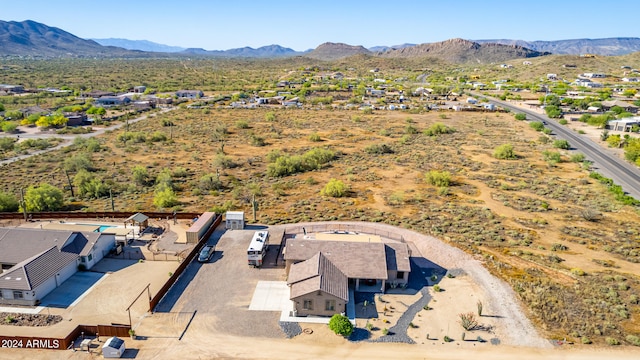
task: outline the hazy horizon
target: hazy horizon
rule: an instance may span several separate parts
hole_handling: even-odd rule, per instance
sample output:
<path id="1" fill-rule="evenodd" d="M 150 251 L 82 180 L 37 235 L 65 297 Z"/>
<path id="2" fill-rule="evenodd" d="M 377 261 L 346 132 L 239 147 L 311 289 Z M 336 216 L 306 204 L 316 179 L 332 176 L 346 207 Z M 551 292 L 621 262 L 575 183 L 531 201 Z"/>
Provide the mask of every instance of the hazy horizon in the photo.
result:
<path id="1" fill-rule="evenodd" d="M 180 7 L 166 0 L 129 2 L 120 0 L 112 0 L 107 7 L 98 2 L 28 0 L 19 2 L 7 2 L 3 4 L 2 21 L 33 20 L 68 32 L 85 39 L 102 39 L 113 38 L 150 41 L 162 45 L 211 50 L 225 50 L 244 47 L 257 48 L 275 44 L 298 51 L 312 49 L 325 42 L 332 42 L 367 47 L 429 43 L 458 38 L 474 40 L 507 39 L 531 41 L 592 38 L 636 37 L 640 35 L 631 33 L 627 22 L 607 22 L 605 27 L 596 21 L 578 21 L 586 16 L 609 13 L 613 10 L 607 3 L 591 0 L 584 1 L 578 4 L 544 0 L 527 5 L 489 0 L 481 3 L 465 2 L 454 8 L 444 3 L 410 0 L 395 4 L 379 1 L 343 1 L 327 0 L 319 4 L 302 3 L 286 0 L 270 3 L 248 0 L 240 6 L 227 2 L 193 0 Z M 616 9 L 634 9 L 635 2 L 624 0 L 616 2 Z"/>

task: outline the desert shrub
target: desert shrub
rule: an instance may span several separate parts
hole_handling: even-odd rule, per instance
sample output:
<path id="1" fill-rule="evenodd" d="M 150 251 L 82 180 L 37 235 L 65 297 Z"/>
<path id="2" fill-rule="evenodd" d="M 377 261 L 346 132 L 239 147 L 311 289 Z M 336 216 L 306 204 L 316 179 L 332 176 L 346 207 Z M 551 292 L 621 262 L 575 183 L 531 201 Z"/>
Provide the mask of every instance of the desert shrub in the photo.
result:
<path id="1" fill-rule="evenodd" d="M 499 146 L 494 149 L 493 156 L 498 159 L 516 159 L 517 157 L 514 152 L 513 146 L 510 144 L 504 144 Z"/>
<path id="2" fill-rule="evenodd" d="M 261 147 L 265 146 L 266 144 L 266 142 L 264 138 L 255 134 L 251 134 L 249 138 L 250 139 L 250 143 L 252 146 Z"/>
<path id="3" fill-rule="evenodd" d="M 343 197 L 347 195 L 348 191 L 348 187 L 343 181 L 332 178 L 325 186 L 321 191 L 322 196 L 339 197 Z"/>
<path id="4" fill-rule="evenodd" d="M 582 344 L 592 344 L 592 342 L 589 338 L 585 337 L 582 337 L 581 340 Z"/>
<path id="5" fill-rule="evenodd" d="M 607 337 L 605 340 L 607 344 L 611 345 L 613 346 L 618 345 L 621 343 L 615 338 Z"/>
<path id="6" fill-rule="evenodd" d="M 428 184 L 440 187 L 445 187 L 450 185 L 451 181 L 451 175 L 449 172 L 445 171 L 431 170 L 425 174 L 425 180 Z"/>
<path id="7" fill-rule="evenodd" d="M 514 116 L 516 120 L 526 120 L 527 117 L 525 113 L 516 113 Z"/>
<path id="8" fill-rule="evenodd" d="M 330 330 L 339 335 L 347 337 L 351 335 L 354 329 L 353 325 L 346 316 L 340 314 L 336 314 L 331 317 L 328 325 Z"/>
<path id="9" fill-rule="evenodd" d="M 309 141 L 316 142 L 320 142 L 321 140 L 321 138 L 319 134 L 314 132 L 315 133 L 310 134 L 309 137 Z"/>
<path id="10" fill-rule="evenodd" d="M 440 286 L 437 284 L 433 286 L 433 290 L 436 292 L 440 292 L 441 290 Z"/>
<path id="11" fill-rule="evenodd" d="M 568 150 L 570 147 L 568 140 L 560 139 L 554 141 L 553 146 L 556 148 Z"/>
<path id="12" fill-rule="evenodd" d="M 209 173 L 205 174 L 201 177 L 200 178 L 198 182 L 198 188 L 205 191 L 216 190 L 220 189 L 222 186 L 221 182 L 218 177 L 218 176 L 212 173 Z"/>
<path id="13" fill-rule="evenodd" d="M 451 342 L 454 340 L 451 338 L 447 335 L 445 335 L 443 339 L 446 342 Z"/>
<path id="14" fill-rule="evenodd" d="M 464 329 L 468 331 L 474 330 L 479 325 L 477 320 L 475 314 L 471 312 L 467 312 L 469 313 L 462 313 L 458 314 L 459 318 L 458 322 L 463 328 Z"/>
<path id="15" fill-rule="evenodd" d="M 417 134 L 418 132 L 418 131 L 415 127 L 410 124 L 407 124 L 404 129 L 404 132 L 407 134 Z"/>
<path id="16" fill-rule="evenodd" d="M 573 268 L 569 271 L 574 275 L 579 276 L 584 276 L 585 274 L 584 270 L 583 270 L 579 268 Z"/>
<path id="17" fill-rule="evenodd" d="M 16 142 L 16 139 L 9 137 L 0 137 L 0 148 L 3 152 L 7 152 L 8 151 L 13 150 Z"/>
<path id="18" fill-rule="evenodd" d="M 565 119 L 561 119 L 557 122 L 559 122 L 559 124 L 564 125 L 568 124 L 568 121 Z"/>
<path id="19" fill-rule="evenodd" d="M 151 136 L 150 141 L 153 142 L 167 141 L 167 135 L 160 131 L 155 131 Z"/>
<path id="20" fill-rule="evenodd" d="M 543 153 L 543 159 L 551 165 L 554 165 L 561 162 L 562 158 L 561 159 L 561 154 L 558 152 L 545 150 Z"/>
<path id="21" fill-rule="evenodd" d="M 240 129 L 248 129 L 249 127 L 249 123 L 245 120 L 238 120 L 236 123 L 236 127 Z"/>
<path id="22" fill-rule="evenodd" d="M 534 122 L 530 122 L 529 125 L 530 127 L 537 131 L 543 131 L 544 127 L 545 128 L 543 123 L 539 121 L 532 121 Z"/>
<path id="23" fill-rule="evenodd" d="M 85 153 L 80 153 L 73 156 L 65 158 L 63 163 L 63 167 L 66 171 L 71 172 L 78 172 L 82 170 L 90 171 L 94 171 L 93 163 L 89 155 Z"/>
<path id="24" fill-rule="evenodd" d="M 385 144 L 373 144 L 368 146 L 364 149 L 366 153 L 373 154 L 390 154 L 394 152 L 392 148 L 389 146 Z"/>
<path id="25" fill-rule="evenodd" d="M 276 120 L 276 116 L 274 112 L 269 112 L 265 114 L 265 120 L 271 122 Z"/>
<path id="26" fill-rule="evenodd" d="M 585 161 L 585 155 L 581 153 L 579 153 L 571 156 L 570 161 L 573 162 L 579 163 Z"/>
<path id="27" fill-rule="evenodd" d="M 133 179 L 135 183 L 142 186 L 146 185 L 149 179 L 149 175 L 146 168 L 140 165 L 136 165 L 132 170 Z"/>
<path id="28" fill-rule="evenodd" d="M 271 153 L 267 155 L 267 158 L 272 161 L 267 167 L 267 175 L 271 177 L 278 177 L 319 169 L 325 164 L 334 159 L 336 155 L 333 151 L 321 148 L 314 148 L 301 155 L 284 155 L 278 152 Z"/>
<path id="29" fill-rule="evenodd" d="M 382 333 L 384 335 L 388 335 L 389 331 L 387 328 L 383 328 Z"/>
<path id="30" fill-rule="evenodd" d="M 630 334 L 626 336 L 625 340 L 635 346 L 640 346 L 640 337 Z"/>
<path id="31" fill-rule="evenodd" d="M 216 167 L 224 169 L 229 169 L 234 168 L 238 165 L 228 156 L 226 156 L 222 154 L 218 154 L 214 159 L 213 163 Z"/>
<path id="32" fill-rule="evenodd" d="M 455 132 L 455 129 L 448 127 L 445 125 L 441 123 L 437 122 L 430 126 L 428 129 L 424 130 L 424 134 L 428 136 L 435 136 L 441 134 L 447 134 Z"/>

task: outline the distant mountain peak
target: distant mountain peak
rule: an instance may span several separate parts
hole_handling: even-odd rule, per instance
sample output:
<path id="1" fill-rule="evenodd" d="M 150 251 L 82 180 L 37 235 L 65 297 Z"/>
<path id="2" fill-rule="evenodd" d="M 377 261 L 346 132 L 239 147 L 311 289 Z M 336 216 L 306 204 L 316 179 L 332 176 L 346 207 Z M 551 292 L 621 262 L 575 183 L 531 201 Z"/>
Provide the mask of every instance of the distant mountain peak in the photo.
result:
<path id="1" fill-rule="evenodd" d="M 106 46 L 114 46 L 130 50 L 135 50 L 153 52 L 166 52 L 168 53 L 184 51 L 186 48 L 175 46 L 171 46 L 157 43 L 146 40 L 132 40 L 120 38 L 107 38 L 103 39 L 90 39 L 101 45 Z"/>
<path id="2" fill-rule="evenodd" d="M 372 54 L 370 51 L 362 46 L 355 46 L 342 43 L 325 42 L 312 51 L 305 55 L 311 58 L 323 60 L 334 60 L 351 56 L 361 54 Z"/>
<path id="3" fill-rule="evenodd" d="M 622 55 L 634 52 L 640 51 L 640 38 L 634 37 L 617 37 L 611 38 L 590 39 L 586 38 L 582 39 L 575 39 L 548 41 L 531 41 L 504 39 L 482 40 L 475 40 L 479 43 L 492 43 L 521 46 L 534 50 L 544 52 L 550 52 L 554 54 L 559 54 L 576 55 L 588 53 L 592 54 L 613 56 L 618 55 Z"/>

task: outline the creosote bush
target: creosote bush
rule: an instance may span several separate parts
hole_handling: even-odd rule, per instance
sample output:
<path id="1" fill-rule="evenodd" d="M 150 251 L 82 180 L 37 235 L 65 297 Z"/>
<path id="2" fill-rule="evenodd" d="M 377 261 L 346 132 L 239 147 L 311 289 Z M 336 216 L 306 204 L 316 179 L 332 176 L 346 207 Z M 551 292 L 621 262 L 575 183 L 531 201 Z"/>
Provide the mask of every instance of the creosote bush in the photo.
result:
<path id="1" fill-rule="evenodd" d="M 495 148 L 493 155 L 496 159 L 504 159 L 502 160 L 516 159 L 517 157 L 511 144 L 504 144 Z"/>
<path id="2" fill-rule="evenodd" d="M 451 175 L 449 172 L 445 171 L 431 170 L 425 174 L 425 180 L 428 184 L 440 187 L 446 187 L 450 185 L 451 181 Z"/>
<path id="3" fill-rule="evenodd" d="M 475 314 L 471 312 L 467 312 L 469 313 L 460 313 L 458 322 L 465 330 L 470 331 L 475 329 L 479 325 L 477 320 Z"/>

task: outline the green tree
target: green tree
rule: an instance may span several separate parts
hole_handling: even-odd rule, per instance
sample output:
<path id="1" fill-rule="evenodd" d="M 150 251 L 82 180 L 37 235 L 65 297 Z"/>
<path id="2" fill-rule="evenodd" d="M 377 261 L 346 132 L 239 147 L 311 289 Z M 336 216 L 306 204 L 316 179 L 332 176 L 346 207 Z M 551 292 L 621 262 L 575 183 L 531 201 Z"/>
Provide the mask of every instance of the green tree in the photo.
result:
<path id="1" fill-rule="evenodd" d="M 47 183 L 43 183 L 36 187 L 30 185 L 25 194 L 24 199 L 27 211 L 55 211 L 60 209 L 63 205 L 63 192 L 59 189 Z"/>
<path id="2" fill-rule="evenodd" d="M 18 210 L 19 208 L 19 204 L 15 197 L 11 194 L 0 191 L 0 212 L 14 212 Z"/>
<path id="3" fill-rule="evenodd" d="M 175 206 L 179 204 L 179 202 L 175 193 L 174 190 L 169 187 L 161 187 L 163 188 L 156 189 L 154 198 L 153 203 L 156 207 L 161 208 L 169 208 Z"/>
<path id="4" fill-rule="evenodd" d="M 109 190 L 108 186 L 100 179 L 93 174 L 83 169 L 78 172 L 74 177 L 73 182 L 74 185 L 78 191 L 79 195 L 89 198 L 99 198 L 108 194 Z"/>
<path id="5" fill-rule="evenodd" d="M 495 148 L 493 155 L 495 158 L 500 159 L 516 159 L 517 157 L 511 144 L 504 144 Z"/>
<path id="6" fill-rule="evenodd" d="M 435 136 L 441 134 L 447 134 L 455 132 L 455 129 L 448 127 L 442 123 L 438 122 L 432 125 L 427 129 L 424 132 L 425 135 L 430 136 Z"/>
<path id="7" fill-rule="evenodd" d="M 557 148 L 562 149 L 568 150 L 570 147 L 570 145 L 568 141 L 563 139 L 559 139 L 554 141 L 553 146 Z"/>
<path id="8" fill-rule="evenodd" d="M 332 178 L 325 186 L 321 191 L 321 195 L 325 196 L 336 197 L 343 197 L 347 195 L 348 191 L 348 187 L 343 181 Z"/>
<path id="9" fill-rule="evenodd" d="M 346 337 L 350 336 L 353 332 L 354 328 L 353 324 L 350 321 L 345 315 L 338 314 L 334 314 L 331 318 L 328 325 L 330 330 L 339 335 Z"/>
<path id="10" fill-rule="evenodd" d="M 6 133 L 11 133 L 15 132 L 17 128 L 17 124 L 14 122 L 3 122 L 1 128 L 2 131 Z"/>
<path id="11" fill-rule="evenodd" d="M 169 188 L 173 190 L 174 186 L 172 177 L 171 172 L 169 169 L 165 168 L 157 175 L 155 182 L 156 189 L 157 188 Z"/>
<path id="12" fill-rule="evenodd" d="M 140 165 L 135 165 L 132 171 L 133 177 L 134 182 L 139 185 L 141 186 L 145 186 L 149 180 L 149 176 L 146 167 L 144 167 Z"/>

